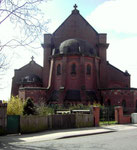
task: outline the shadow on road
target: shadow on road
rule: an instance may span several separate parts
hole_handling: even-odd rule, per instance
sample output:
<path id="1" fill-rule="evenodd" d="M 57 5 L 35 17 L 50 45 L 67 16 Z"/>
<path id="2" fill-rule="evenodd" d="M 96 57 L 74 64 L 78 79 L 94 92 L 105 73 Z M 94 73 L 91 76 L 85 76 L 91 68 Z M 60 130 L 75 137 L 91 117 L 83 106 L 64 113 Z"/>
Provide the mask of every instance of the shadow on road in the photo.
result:
<path id="1" fill-rule="evenodd" d="M 73 136 L 79 136 L 81 132 L 82 131 L 86 131 L 85 134 L 86 135 L 88 135 L 88 130 L 90 130 L 89 132 L 90 136 L 91 134 L 98 134 L 105 133 L 106 130 L 106 133 L 112 132 L 116 132 L 124 128 L 124 129 L 128 129 L 132 128 L 132 129 L 137 127 L 137 124 L 126 124 L 124 125 L 113 125 L 98 127 L 81 128 L 66 129 L 58 130 L 50 130 L 42 132 L 27 134 L 18 135 L 14 135 L 0 136 L 0 150 L 2 149 L 7 150 L 20 149 L 24 150 L 24 147 L 22 146 L 26 145 L 25 149 L 33 150 L 32 146 L 30 147 L 28 147 L 25 143 L 28 139 L 26 138 L 33 138 L 33 136 L 36 140 L 38 137 L 47 135 L 54 136 L 59 134 L 62 133 L 63 135 L 62 137 L 66 136 L 67 137 L 71 136 L 72 135 L 67 136 L 67 133 L 71 132 L 75 132 L 76 130 L 77 134 Z M 34 147 L 37 149 L 44 149 L 41 147 Z M 104 129 L 104 133 L 102 130 L 99 129 Z M 95 131 L 99 131 L 100 132 L 95 132 Z M 83 136 L 85 135 L 84 134 L 81 134 Z M 48 149 L 50 150 L 50 148 Z M 93 133 L 92 132 L 93 130 Z"/>

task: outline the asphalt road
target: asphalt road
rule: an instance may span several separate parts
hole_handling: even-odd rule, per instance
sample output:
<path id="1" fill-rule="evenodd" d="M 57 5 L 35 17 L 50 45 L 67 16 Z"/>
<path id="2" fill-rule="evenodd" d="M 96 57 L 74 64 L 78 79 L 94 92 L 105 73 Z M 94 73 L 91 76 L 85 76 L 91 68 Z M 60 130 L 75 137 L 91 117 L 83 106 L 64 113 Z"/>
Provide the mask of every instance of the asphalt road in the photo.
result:
<path id="1" fill-rule="evenodd" d="M 36 142 L 24 143 L 4 144 L 0 146 L 4 148 L 0 148 L 2 150 L 16 150 L 14 149 L 23 150 L 137 150 L 137 129 L 133 129 L 129 130 L 124 130 L 116 132 L 101 134 L 86 136 L 77 137 L 61 139 L 46 141 Z"/>

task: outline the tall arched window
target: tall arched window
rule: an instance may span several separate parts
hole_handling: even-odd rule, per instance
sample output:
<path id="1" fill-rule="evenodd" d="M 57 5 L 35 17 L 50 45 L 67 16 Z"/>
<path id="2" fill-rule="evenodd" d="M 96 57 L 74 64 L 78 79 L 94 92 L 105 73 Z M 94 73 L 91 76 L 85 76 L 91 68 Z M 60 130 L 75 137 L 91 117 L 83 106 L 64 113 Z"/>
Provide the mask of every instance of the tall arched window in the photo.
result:
<path id="1" fill-rule="evenodd" d="M 123 112 L 126 113 L 127 112 L 126 107 L 126 100 L 123 100 L 122 102 Z"/>
<path id="2" fill-rule="evenodd" d="M 71 74 L 76 74 L 76 64 L 72 64 L 71 67 Z"/>
<path id="3" fill-rule="evenodd" d="M 57 75 L 61 75 L 61 65 L 59 63 L 57 66 Z"/>
<path id="4" fill-rule="evenodd" d="M 122 102 L 123 109 L 126 108 L 126 101 L 124 99 Z"/>
<path id="5" fill-rule="evenodd" d="M 86 70 L 86 74 L 89 75 L 91 74 L 91 67 L 88 63 Z"/>

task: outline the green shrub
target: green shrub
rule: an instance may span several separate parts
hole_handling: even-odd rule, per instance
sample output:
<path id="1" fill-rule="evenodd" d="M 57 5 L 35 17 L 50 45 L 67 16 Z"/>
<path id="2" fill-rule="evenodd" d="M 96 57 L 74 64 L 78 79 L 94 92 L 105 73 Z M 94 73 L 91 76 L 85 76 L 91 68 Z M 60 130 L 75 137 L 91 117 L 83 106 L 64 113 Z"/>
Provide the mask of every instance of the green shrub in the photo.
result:
<path id="1" fill-rule="evenodd" d="M 96 102 L 96 100 L 93 104 L 93 106 L 96 106 L 101 107 L 103 106 L 99 103 Z"/>
<path id="2" fill-rule="evenodd" d="M 41 103 L 41 104 L 37 106 L 37 111 L 38 115 L 40 115 L 41 116 L 54 114 L 54 108 L 50 106 L 46 105 L 43 103 Z"/>
<path id="3" fill-rule="evenodd" d="M 7 108 L 7 114 L 10 115 L 22 115 L 23 113 L 23 103 L 21 99 L 17 96 L 16 97 L 12 96 L 10 100 L 8 101 Z"/>
<path id="4" fill-rule="evenodd" d="M 71 105 L 69 108 L 69 110 L 78 109 L 82 109 L 86 110 L 87 109 L 91 109 L 92 107 L 93 106 L 89 104 L 89 105 L 78 104 L 76 105 Z"/>
<path id="5" fill-rule="evenodd" d="M 36 107 L 35 107 L 32 99 L 31 98 L 27 98 L 27 99 L 24 105 L 23 110 L 23 115 L 36 115 Z"/>

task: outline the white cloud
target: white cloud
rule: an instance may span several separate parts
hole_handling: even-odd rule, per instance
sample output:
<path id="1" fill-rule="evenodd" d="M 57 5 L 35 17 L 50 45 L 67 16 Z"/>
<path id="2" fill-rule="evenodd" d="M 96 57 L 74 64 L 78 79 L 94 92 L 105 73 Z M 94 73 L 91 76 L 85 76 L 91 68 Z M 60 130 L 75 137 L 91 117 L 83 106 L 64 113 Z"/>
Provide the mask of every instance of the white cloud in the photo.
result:
<path id="1" fill-rule="evenodd" d="M 137 27 L 137 22 L 136 17 L 137 11 L 136 7 L 137 5 L 137 1 L 135 0 L 115 0 L 111 1 L 108 1 L 104 3 L 95 9 L 95 11 L 90 14 L 87 18 L 87 19 L 92 26 L 95 27 L 98 32 L 104 32 L 108 34 L 108 43 L 110 43 L 110 45 L 107 51 L 108 53 L 108 61 L 113 65 L 117 67 L 123 71 L 128 70 L 131 75 L 131 86 L 133 87 L 137 87 L 137 63 L 136 59 L 137 55 Z"/>
<path id="2" fill-rule="evenodd" d="M 137 5 L 137 0 L 108 0 L 96 8 L 87 18 L 87 19 L 92 26 L 99 32 L 103 32 L 108 33 L 108 43 L 110 43 L 110 45 L 108 49 L 108 59 L 111 64 L 123 70 L 123 71 L 128 70 L 131 75 L 132 81 L 131 79 L 132 85 L 132 86 L 137 87 L 137 61 L 136 63 L 137 49 L 137 35 L 136 37 L 137 31 L 137 21 L 136 17 L 137 11 L 136 7 Z M 32 51 L 28 52 L 23 48 L 19 48 L 15 51 L 18 51 L 18 55 L 16 55 L 11 68 L 12 71 L 10 71 L 6 74 L 6 78 L 4 81 L 9 82 L 6 85 L 8 84 L 8 88 L 6 92 L 6 89 L 0 90 L 0 99 L 2 98 L 6 99 L 7 95 L 9 95 L 10 91 L 11 78 L 13 75 L 13 70 L 21 67 L 29 62 L 32 55 L 35 57 L 35 61 L 40 64 L 42 64 L 42 52 L 43 52 L 42 48 L 34 51 L 37 52 L 32 54 Z M 47 18 L 51 18 L 52 20 L 50 24 L 48 25 L 49 29 L 48 33 L 49 32 L 54 32 L 54 31 L 64 20 L 70 13 L 70 6 L 69 8 L 67 3 L 65 7 L 63 4 L 63 9 L 57 6 L 61 4 L 59 2 L 54 4 L 54 0 L 53 2 L 47 3 L 46 2 L 46 6 L 47 7 L 43 6 L 43 11 L 44 9 Z M 2 39 L 0 39 L 4 42 L 12 37 L 9 35 L 13 35 L 15 31 L 10 29 L 6 22 L 6 35 L 5 32 L 1 32 L 2 28 L 0 30 Z M 128 36 L 124 37 L 124 35 L 129 35 L 130 33 L 130 37 Z M 43 35 L 41 36 L 42 40 L 40 41 L 43 41 Z M 86 11 L 84 7 L 83 12 Z M 38 46 L 40 46 L 40 43 L 38 43 Z"/>
<path id="3" fill-rule="evenodd" d="M 131 75 L 131 86 L 133 87 L 137 87 L 137 58 L 136 60 L 137 54 L 137 47 L 136 40 L 137 42 L 137 37 L 128 37 L 130 38 L 122 39 L 111 39 L 109 40 L 110 44 L 110 47 L 108 49 L 108 59 L 111 64 L 114 65 L 120 69 L 122 69 L 122 71 L 128 70 L 128 71 Z"/>
<path id="4" fill-rule="evenodd" d="M 112 1 L 107 1 L 101 5 L 96 8 L 94 12 L 93 12 L 87 17 L 90 23 L 91 21 L 92 25 L 96 25 L 96 27 L 97 29 L 102 31 L 105 30 L 109 30 L 118 32 L 131 33 L 137 33 L 137 21 L 136 17 L 137 11 L 136 7 L 137 5 L 137 1 L 135 0 L 110 0 Z"/>

